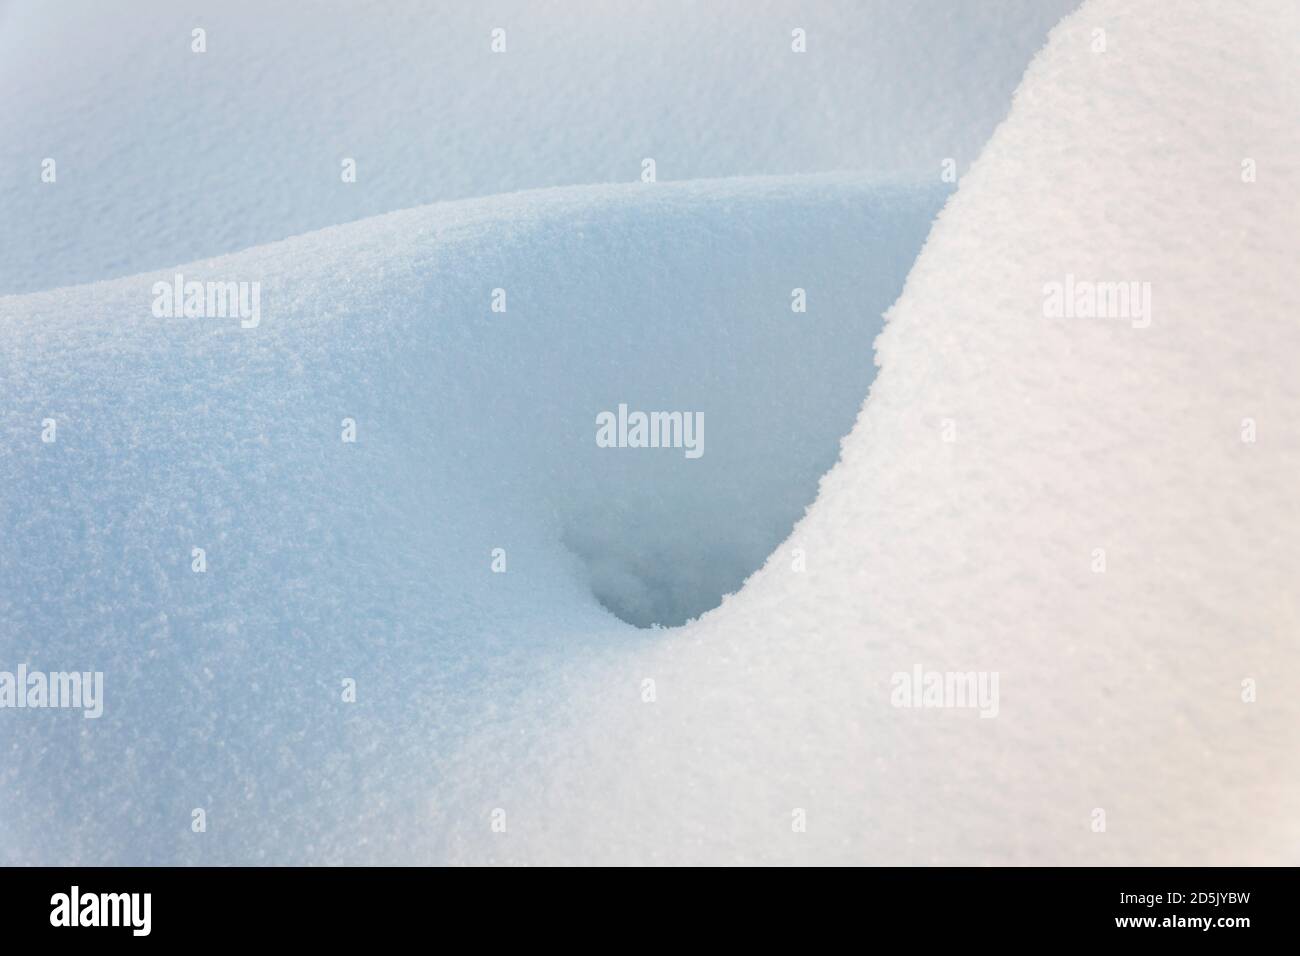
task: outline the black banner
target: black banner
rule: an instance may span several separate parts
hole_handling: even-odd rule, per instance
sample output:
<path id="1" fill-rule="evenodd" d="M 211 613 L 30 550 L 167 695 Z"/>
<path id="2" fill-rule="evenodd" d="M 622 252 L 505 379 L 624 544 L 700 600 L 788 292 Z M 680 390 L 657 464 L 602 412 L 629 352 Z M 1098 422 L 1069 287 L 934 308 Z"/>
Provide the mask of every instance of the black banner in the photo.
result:
<path id="1" fill-rule="evenodd" d="M 497 933 L 502 929 L 532 927 L 541 939 L 567 922 L 566 937 L 612 919 L 624 921 L 631 937 L 660 934 L 697 921 L 743 938 L 816 937 L 830 931 L 883 941 L 895 936 L 931 944 L 1045 940 L 1119 941 L 1179 946 L 1204 940 L 1223 947 L 1250 941 L 1294 939 L 1294 872 L 1286 869 L 854 869 L 802 874 L 792 887 L 781 876 L 734 873 L 698 886 L 692 874 L 674 874 L 671 888 L 615 887 L 608 877 L 596 882 L 579 873 L 547 878 L 545 889 L 533 889 L 529 875 L 484 877 L 478 873 L 408 869 L 47 869 L 1 870 L 0 920 L 7 943 L 238 943 L 281 939 L 330 945 L 406 938 L 447 930 Z"/>

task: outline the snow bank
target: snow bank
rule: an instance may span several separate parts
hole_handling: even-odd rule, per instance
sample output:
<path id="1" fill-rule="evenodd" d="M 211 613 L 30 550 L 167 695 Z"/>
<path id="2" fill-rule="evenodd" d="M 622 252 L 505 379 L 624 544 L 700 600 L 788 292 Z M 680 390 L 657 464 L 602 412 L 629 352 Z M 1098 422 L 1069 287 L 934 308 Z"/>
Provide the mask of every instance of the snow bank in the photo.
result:
<path id="1" fill-rule="evenodd" d="M 1300 540 L 1292 488 L 1300 464 L 1297 295 L 1289 279 L 1297 221 L 1297 14 L 1289 3 L 1143 5 L 1094 0 L 1058 27 L 896 294 L 941 195 L 845 175 L 564 189 L 413 209 L 182 267 L 186 278 L 260 283 L 260 320 L 156 318 L 150 303 L 175 270 L 0 301 L 0 666 L 105 671 L 104 716 L 8 710 L 0 784 L 0 859 L 7 863 L 360 862 L 1298 863 L 1300 771 L 1296 756 Z M 595 414 L 619 405 L 705 412 L 706 451 L 595 448 Z M 917 671 L 997 676 L 998 695 L 976 707 L 899 707 L 899 681 Z M 882 370 L 808 516 L 787 537 L 867 389 L 876 316 L 897 297 L 876 351 Z M 641 631 L 617 620 L 684 616 L 730 588 L 771 553 L 764 567 L 719 608 L 680 630 Z M 1125 284 L 1129 299 L 1073 297 L 1089 283 Z M 808 313 L 790 311 L 792 289 L 807 289 Z M 1074 318 L 1050 316 L 1068 286 Z M 193 809 L 206 810 L 207 832 L 190 832 Z"/>
<path id="2" fill-rule="evenodd" d="M 605 607 L 638 624 L 683 622 L 736 588 L 792 530 L 851 425 L 872 374 L 872 343 L 945 195 L 941 188 L 892 186 L 844 175 L 560 189 L 421 207 L 170 271 L 0 301 L 0 581 L 0 669 L 104 671 L 105 716 L 3 711 L 10 753 L 0 772 L 2 847 L 6 862 L 152 862 L 358 859 L 372 840 L 424 826 L 411 805 L 444 776 L 458 740 L 598 657 L 643 640 Z M 596 416 L 620 406 L 704 415 L 698 448 L 597 448 Z M 184 282 L 247 283 L 246 316 L 163 317 L 178 270 Z M 409 815 L 405 825 L 356 826 L 391 807 Z M 203 841 L 187 830 L 194 807 L 210 815 Z M 356 680 L 357 703 L 342 703 L 342 680 Z"/>
<path id="3" fill-rule="evenodd" d="M 945 156 L 965 169 L 1004 112 L 1012 89 L 1046 32 L 1077 0 L 1000 0 L 977 3 L 840 0 L 812 5 L 791 0 L 658 0 L 650 4 L 523 0 L 464 3 L 393 0 L 360 8 L 349 0 L 267 3 L 256 0 L 134 0 L 128 8 L 95 0 L 9 0 L 0 14 L 0 293 L 28 292 L 166 267 L 393 210 L 446 200 L 558 185 L 637 181 L 644 157 L 655 158 L 660 181 L 756 174 L 802 174 L 850 169 L 931 182 Z M 342 183 L 343 159 L 356 160 L 356 182 Z M 41 181 L 44 159 L 55 160 L 55 184 Z M 492 30 L 504 29 L 505 53 L 492 52 Z M 796 27 L 806 32 L 806 53 L 792 52 Z M 203 28 L 206 53 L 191 52 L 197 28 Z"/>
<path id="4" fill-rule="evenodd" d="M 810 515 L 740 594 L 703 620 L 605 665 L 575 690 L 565 719 L 530 713 L 467 748 L 456 798 L 440 793 L 427 840 L 409 851 L 489 861 L 1237 864 L 1300 863 L 1300 774 L 1294 737 L 1299 729 L 1300 517 L 1294 502 L 1300 465 L 1297 294 L 1292 278 L 1297 225 L 1297 15 L 1294 3 L 1140 5 L 1100 0 L 1062 22 L 1028 72 L 1010 112 L 937 224 L 879 341 L 880 377 Z M 1046 288 L 1067 278 L 1150 283 L 1151 319 L 1045 318 Z M 988 720 L 977 710 L 893 707 L 899 679 L 916 669 L 1000 675 L 998 715 Z M 507 833 L 491 833 L 487 814 L 497 806 L 510 814 Z M 1243 160 L 1255 161 L 1256 180 L 1243 182 Z"/>

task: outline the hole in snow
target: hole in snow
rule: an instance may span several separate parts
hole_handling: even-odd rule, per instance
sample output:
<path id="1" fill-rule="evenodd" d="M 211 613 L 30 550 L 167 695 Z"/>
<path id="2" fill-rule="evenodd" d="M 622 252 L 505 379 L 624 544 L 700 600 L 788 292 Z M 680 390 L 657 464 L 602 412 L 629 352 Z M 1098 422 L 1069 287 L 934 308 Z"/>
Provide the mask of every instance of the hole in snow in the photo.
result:
<path id="1" fill-rule="evenodd" d="M 584 307 L 600 330 L 599 361 L 588 363 L 585 382 L 548 419 L 577 423 L 561 442 L 566 451 L 556 498 L 567 547 L 584 562 L 592 595 L 618 618 L 637 627 L 680 625 L 715 607 L 766 561 L 814 499 L 821 476 L 836 462 L 841 438 L 850 430 L 875 374 L 873 343 L 946 194 L 939 191 L 832 181 L 807 190 L 721 211 L 708 206 L 639 227 L 644 242 L 609 282 L 585 291 Z M 672 447 L 634 447 L 629 420 L 635 412 L 695 415 L 703 430 Z M 588 239 L 607 226 L 588 224 Z M 606 248 L 617 240 L 596 235 Z"/>

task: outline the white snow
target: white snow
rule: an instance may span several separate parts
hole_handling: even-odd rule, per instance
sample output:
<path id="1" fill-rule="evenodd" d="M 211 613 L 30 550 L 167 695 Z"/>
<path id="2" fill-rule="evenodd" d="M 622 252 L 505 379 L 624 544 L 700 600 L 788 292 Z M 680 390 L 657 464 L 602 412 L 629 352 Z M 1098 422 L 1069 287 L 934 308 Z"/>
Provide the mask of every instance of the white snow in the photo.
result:
<path id="1" fill-rule="evenodd" d="M 834 460 L 872 374 L 872 342 L 944 198 L 944 187 L 877 184 L 859 176 L 833 175 L 566 188 L 423 206 L 169 271 L 0 300 L 0 487 L 0 661 L 105 672 L 105 714 L 91 726 L 6 711 L 16 751 L 1 772 L 9 859 L 59 859 L 66 826 L 83 833 L 85 862 L 346 858 L 357 853 L 352 819 L 437 782 L 458 738 L 483 719 L 501 720 L 531 688 L 644 639 L 605 608 L 636 624 L 677 624 L 717 605 L 787 536 Z M 701 412 L 706 422 L 704 451 L 598 448 L 596 415 L 619 406 Z M 257 324 L 236 317 L 156 317 L 156 283 L 166 290 L 182 281 L 259 283 Z M 199 844 L 184 829 L 193 806 L 208 807 L 214 825 Z M 340 703 L 342 679 L 357 680 L 357 704 Z M 792 312 L 791 289 L 808 289 L 808 312 Z M 506 312 L 492 312 L 493 289 L 505 289 Z M 491 571 L 495 548 L 505 550 L 505 574 Z M 204 549 L 205 572 L 192 571 L 193 547 Z M 357 442 L 344 443 L 345 419 L 355 422 Z M 55 442 L 40 440 L 46 420 L 55 421 Z"/>
<path id="2" fill-rule="evenodd" d="M 132 0 L 129 9 L 95 0 L 9 0 L 0 14 L 0 294 L 32 291 L 131 274 L 234 251 L 312 230 L 425 203 L 548 186 L 637 181 L 643 158 L 654 158 L 658 180 L 855 170 L 932 182 L 946 156 L 965 169 L 1002 115 L 1018 78 L 1049 29 L 1077 0 L 914 1 L 842 0 L 809 4 L 795 0 L 669 0 L 615 5 L 594 0 L 388 0 L 359 7 L 353 0 L 222 0 Z M 55 159 L 56 183 L 41 182 L 41 162 Z M 356 183 L 341 182 L 344 158 L 356 160 Z M 192 30 L 205 29 L 206 53 L 192 53 Z M 791 51 L 795 28 L 806 31 L 806 54 Z M 505 30 L 506 52 L 492 53 L 492 30 Z"/>
<path id="3" fill-rule="evenodd" d="M 1294 864 L 1300 860 L 1300 771 L 1294 737 L 1299 729 L 1300 513 L 1294 505 L 1300 464 L 1300 331 L 1293 271 L 1298 220 L 1297 13 L 1293 3 L 1144 5 L 1094 0 L 1060 26 L 1029 70 L 1010 112 L 935 227 L 878 344 L 882 372 L 810 515 L 738 596 L 702 621 L 599 667 L 577 687 L 566 687 L 567 716 L 532 710 L 467 746 L 455 800 L 440 792 L 424 848 L 464 861 L 960 864 Z M 1153 322 L 1143 330 L 1121 321 L 1044 319 L 1043 286 L 1066 276 L 1151 282 Z M 923 668 L 1000 674 L 1000 714 L 892 708 L 891 675 Z M 489 807 L 510 812 L 507 834 L 489 832 Z M 1257 182 L 1241 181 L 1242 158 L 1257 161 Z M 1106 30 L 1107 53 L 1092 53 L 1093 30 Z M 792 572 L 794 547 L 806 552 L 807 572 Z M 1245 418 L 1258 425 L 1256 442 L 1242 442 Z M 656 702 L 642 702 L 644 679 L 655 680 Z M 792 832 L 794 810 L 805 811 L 807 832 Z M 1257 685 L 1255 703 L 1242 702 L 1245 679 Z M 1105 549 L 1105 573 L 1094 573 L 1095 548 Z M 943 441 L 944 419 L 955 422 L 955 442 Z"/>
<path id="4" fill-rule="evenodd" d="M 165 248 L 187 258 L 434 196 L 386 191 L 375 206 L 304 219 L 310 188 L 257 223 L 233 215 L 221 236 L 179 224 L 160 246 L 117 240 L 127 278 L 0 299 L 0 667 L 104 671 L 104 714 L 0 711 L 0 863 L 366 862 L 1297 863 L 1300 520 L 1293 499 L 1300 460 L 1297 295 L 1291 281 L 1300 194 L 1296 7 L 1288 2 L 1146 4 L 1091 0 L 1053 30 L 998 127 L 930 232 L 944 192 L 925 136 L 897 147 L 926 155 L 924 175 L 847 173 L 569 187 L 421 206 L 170 269 Z M 704 411 L 707 451 L 596 448 L 594 416 L 618 406 Z M 719 132 L 704 174 L 809 171 L 850 164 L 853 136 L 746 159 L 743 135 L 766 112 L 758 104 Z M 998 714 L 892 707 L 892 676 L 915 669 L 999 674 Z M 261 283 L 261 322 L 153 316 L 153 285 L 185 278 Z M 1044 286 L 1070 281 L 1150 283 L 1151 321 L 1045 317 Z M 696 615 L 763 563 L 740 591 L 687 627 L 645 631 L 619 621 Z M 1001 109 L 966 118 L 963 142 L 977 146 Z M 996 75 L 953 85 L 954 97 L 995 95 Z M 69 258 L 38 274 L 29 260 L 13 274 L 66 281 Z M 497 189 L 468 173 L 446 196 Z M 622 178 L 578 166 L 552 180 Z M 808 313 L 790 312 L 793 288 L 808 290 Z M 208 832 L 190 832 L 192 809 L 206 809 Z M 507 312 L 490 311 L 493 289 L 508 290 Z M 492 549 L 506 549 L 508 572 L 492 573 Z M 88 277 L 116 268 L 86 254 Z M 975 42 L 955 15 L 952 42 Z"/>

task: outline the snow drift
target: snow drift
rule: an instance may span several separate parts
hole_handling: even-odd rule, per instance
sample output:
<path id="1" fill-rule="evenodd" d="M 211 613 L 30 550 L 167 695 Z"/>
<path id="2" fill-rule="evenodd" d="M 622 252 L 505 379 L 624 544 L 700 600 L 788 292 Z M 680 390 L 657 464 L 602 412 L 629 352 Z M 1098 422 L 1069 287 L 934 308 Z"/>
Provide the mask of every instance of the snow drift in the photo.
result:
<path id="1" fill-rule="evenodd" d="M 454 795 L 439 791 L 428 829 L 406 851 L 465 861 L 960 864 L 1294 864 L 1299 862 L 1300 598 L 1300 522 L 1294 480 L 1300 471 L 1299 296 L 1291 277 L 1297 234 L 1300 28 L 1294 3 L 1141 5 L 1101 0 L 1063 21 L 1027 73 L 1011 110 L 936 225 L 877 346 L 882 372 L 811 513 L 736 597 L 699 622 L 598 667 L 568 698 L 565 716 L 526 710 L 512 723 L 487 729 L 465 751 Z M 893 707 L 894 675 L 925 671 L 1000 674 L 999 713 Z M 1046 289 L 1072 275 L 1081 280 L 1150 283 L 1152 320 L 1045 317 Z M 505 834 L 488 826 L 495 808 L 510 814 Z"/>
<path id="2" fill-rule="evenodd" d="M 872 377 L 872 344 L 945 192 L 832 176 L 560 189 L 424 207 L 177 269 L 100 284 L 1 300 L 0 457 L 0 650 L 6 663 L 105 672 L 105 716 L 86 726 L 77 714 L 5 713 L 16 754 L 2 770 L 6 859 L 96 862 L 356 858 L 348 821 L 373 811 L 373 793 L 404 800 L 436 779 L 457 738 L 537 684 L 630 640 L 609 609 L 635 624 L 677 624 L 718 604 L 786 537 L 834 459 Z M 674 449 L 597 448 L 596 416 L 619 407 L 699 411 L 707 424 L 698 458 Z M 257 283 L 257 316 L 173 316 L 169 293 L 176 282 Z M 204 806 L 214 822 L 201 845 L 187 839 L 189 809 Z M 340 704 L 342 680 L 357 681 L 357 704 Z M 77 849 L 69 851 L 65 827 L 76 820 Z M 808 310 L 791 309 L 798 288 Z"/>
<path id="3" fill-rule="evenodd" d="M 616 6 L 594 0 L 386 1 L 361 8 L 348 0 L 267 4 L 258 0 L 134 0 L 128 8 L 92 0 L 8 0 L 0 12 L 0 294 L 32 291 L 127 275 L 230 252 L 343 222 L 427 203 L 551 186 L 636 181 L 644 158 L 654 158 L 660 181 L 866 169 L 875 176 L 932 181 L 945 157 L 965 169 L 1004 112 L 1015 83 L 1049 29 L 1078 0 L 909 0 L 836 0 L 811 5 L 797 0 L 668 0 Z M 342 182 L 342 160 L 355 160 L 356 182 Z M 805 31 L 806 54 L 791 51 L 795 28 Z M 41 181 L 45 159 L 55 161 L 56 183 Z M 193 30 L 203 29 L 205 53 L 193 53 Z M 494 29 L 502 29 L 505 53 L 492 52 Z"/>
<path id="4" fill-rule="evenodd" d="M 1296 863 L 1297 702 L 1300 540 L 1291 489 L 1300 464 L 1297 295 L 1288 278 L 1297 226 L 1297 14 L 1289 3 L 1147 5 L 1093 0 L 1054 29 L 997 130 L 908 269 L 942 193 L 848 175 L 579 188 L 432 205 L 129 279 L 0 299 L 0 662 L 105 671 L 105 715 L 4 713 L 7 759 L 0 767 L 0 856 L 6 863 L 343 862 Z M 706 454 L 595 448 L 594 415 L 617 406 L 705 411 Z M 153 287 L 180 271 L 189 279 L 261 282 L 260 324 L 153 316 Z M 1000 675 L 997 711 L 894 707 L 894 676 L 917 670 Z M 1092 283 L 1150 289 L 1150 312 L 1107 317 L 1096 299 L 1053 319 L 1045 290 Z M 659 632 L 626 625 L 695 615 L 767 559 L 739 592 L 688 626 Z M 896 299 L 875 352 L 882 369 L 864 406 L 877 315 Z M 807 290 L 809 312 L 790 312 L 791 289 Z M 190 832 L 192 809 L 206 809 L 207 832 Z M 340 701 L 342 680 L 356 680 L 356 703 Z"/>

